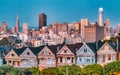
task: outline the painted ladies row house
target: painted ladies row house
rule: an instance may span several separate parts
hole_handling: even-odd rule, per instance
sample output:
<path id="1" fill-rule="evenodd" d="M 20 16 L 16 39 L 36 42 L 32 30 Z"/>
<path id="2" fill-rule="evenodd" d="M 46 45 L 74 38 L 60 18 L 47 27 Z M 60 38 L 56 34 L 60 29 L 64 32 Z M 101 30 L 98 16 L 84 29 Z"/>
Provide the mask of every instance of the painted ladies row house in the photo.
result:
<path id="1" fill-rule="evenodd" d="M 11 49 L 11 50 L 5 57 L 5 61 L 6 59 L 7 64 L 11 65 L 15 67 L 24 68 L 33 67 L 37 67 L 41 69 L 49 67 L 60 67 L 65 65 L 69 65 L 76 64 L 80 66 L 83 66 L 96 63 L 103 65 L 104 65 L 112 61 L 113 61 L 117 60 L 116 56 L 117 58 L 116 44 L 112 43 L 110 43 L 106 42 L 106 43 L 100 45 L 96 45 L 96 43 L 86 43 L 70 44 L 64 44 L 47 46 L 33 47 L 26 47 L 19 49 Z"/>

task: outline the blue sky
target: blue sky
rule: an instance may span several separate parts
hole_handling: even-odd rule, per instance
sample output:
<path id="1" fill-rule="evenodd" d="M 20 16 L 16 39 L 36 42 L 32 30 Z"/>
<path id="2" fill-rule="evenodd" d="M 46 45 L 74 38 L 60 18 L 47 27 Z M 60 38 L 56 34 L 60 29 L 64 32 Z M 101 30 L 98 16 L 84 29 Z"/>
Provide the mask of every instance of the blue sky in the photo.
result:
<path id="1" fill-rule="evenodd" d="M 103 7 L 104 9 L 104 19 L 109 18 L 111 23 L 111 25 L 115 27 L 119 22 L 120 24 L 120 0 L 0 0 L 0 23 L 1 25 L 2 21 L 6 21 L 8 27 L 15 26 L 15 24 L 16 16 L 19 15 L 20 21 L 20 26 L 22 26 L 22 23 L 29 23 L 30 26 L 38 27 L 38 16 L 40 13 L 44 13 L 46 14 L 48 19 L 47 18 L 48 25 L 51 24 L 52 24 L 56 21 L 62 23 L 62 22 L 66 22 L 71 23 L 76 21 L 80 21 L 81 18 L 88 18 L 90 22 L 96 22 L 98 18 L 98 9 L 99 7 Z"/>

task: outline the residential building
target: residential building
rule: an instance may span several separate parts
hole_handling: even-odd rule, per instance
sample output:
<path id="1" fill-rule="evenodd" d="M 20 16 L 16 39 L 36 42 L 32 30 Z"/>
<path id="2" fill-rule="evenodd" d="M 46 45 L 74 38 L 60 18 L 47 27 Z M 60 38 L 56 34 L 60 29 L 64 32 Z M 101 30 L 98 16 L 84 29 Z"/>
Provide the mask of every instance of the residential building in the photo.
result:
<path id="1" fill-rule="evenodd" d="M 112 42 L 107 42 L 105 43 L 98 49 L 97 54 L 97 64 L 103 65 L 103 66 L 113 61 L 117 60 L 116 56 L 117 56 L 116 48 L 116 44 Z"/>
<path id="2" fill-rule="evenodd" d="M 76 51 L 81 45 L 81 43 L 77 43 L 79 44 L 63 44 L 63 46 L 58 46 L 57 49 L 57 54 L 56 52 L 57 59 L 56 63 L 57 61 L 57 67 L 58 67 L 66 65 L 71 65 L 76 63 L 76 58 L 75 54 L 76 56 Z"/>
<path id="3" fill-rule="evenodd" d="M 46 45 L 38 54 L 39 65 L 38 63 L 38 65 L 40 69 L 42 69 L 50 67 L 56 67 L 56 56 L 57 46 L 53 45 L 49 46 Z"/>
<path id="4" fill-rule="evenodd" d="M 80 47 L 81 48 L 76 51 L 76 56 L 77 58 L 76 63 L 77 65 L 82 67 L 87 65 L 96 63 L 96 44 L 94 43 L 82 43 L 84 44 Z"/>

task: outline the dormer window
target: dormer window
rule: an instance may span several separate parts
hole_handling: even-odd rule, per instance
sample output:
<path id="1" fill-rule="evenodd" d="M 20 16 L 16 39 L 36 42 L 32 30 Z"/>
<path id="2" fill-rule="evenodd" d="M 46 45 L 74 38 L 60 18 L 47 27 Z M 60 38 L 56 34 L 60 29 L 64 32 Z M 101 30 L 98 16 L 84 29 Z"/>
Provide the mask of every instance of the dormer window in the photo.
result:
<path id="1" fill-rule="evenodd" d="M 28 53 L 27 51 L 27 55 L 30 55 L 29 51 Z"/>
<path id="2" fill-rule="evenodd" d="M 11 54 L 11 56 L 14 56 L 14 54 Z"/>
<path id="3" fill-rule="evenodd" d="M 43 54 L 48 55 L 48 51 L 47 50 L 43 52 L 45 53 Z"/>
<path id="4" fill-rule="evenodd" d="M 87 52 L 87 49 L 85 47 L 84 52 Z"/>
<path id="5" fill-rule="evenodd" d="M 67 53 L 67 50 L 64 50 L 64 53 Z"/>

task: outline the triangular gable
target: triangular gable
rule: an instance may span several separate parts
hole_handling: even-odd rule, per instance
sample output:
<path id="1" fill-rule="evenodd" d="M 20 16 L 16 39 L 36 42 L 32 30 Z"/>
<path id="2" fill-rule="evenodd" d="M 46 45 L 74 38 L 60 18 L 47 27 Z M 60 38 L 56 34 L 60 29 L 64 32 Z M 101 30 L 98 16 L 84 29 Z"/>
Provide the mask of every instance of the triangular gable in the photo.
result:
<path id="1" fill-rule="evenodd" d="M 113 52 L 117 52 L 111 47 L 112 46 L 107 43 L 109 42 L 107 42 L 102 45 L 104 46 L 100 46 L 102 47 L 97 51 L 97 53 L 100 52 L 105 52 L 103 51 L 107 52 L 108 50 L 108 52 L 112 51 Z"/>
<path id="2" fill-rule="evenodd" d="M 87 49 L 87 53 L 94 54 L 95 54 L 91 48 L 85 43 L 84 43 L 80 49 L 76 51 L 76 55 L 77 54 L 81 53 L 84 54 L 84 49 L 86 48 Z M 85 54 L 86 54 L 86 53 L 85 52 Z"/>
<path id="3" fill-rule="evenodd" d="M 26 48 L 22 54 L 21 53 L 20 57 L 36 57 L 36 55 L 28 48 Z"/>
<path id="4" fill-rule="evenodd" d="M 65 45 L 56 53 L 59 54 L 70 54 L 74 55 L 74 53 Z"/>
<path id="5" fill-rule="evenodd" d="M 40 55 L 54 55 L 50 49 L 46 46 L 37 54 Z M 45 54 L 45 51 L 49 52 L 47 53 L 49 54 Z"/>
<path id="6" fill-rule="evenodd" d="M 12 49 L 5 57 L 6 58 L 19 58 L 19 57 L 16 52 Z"/>

